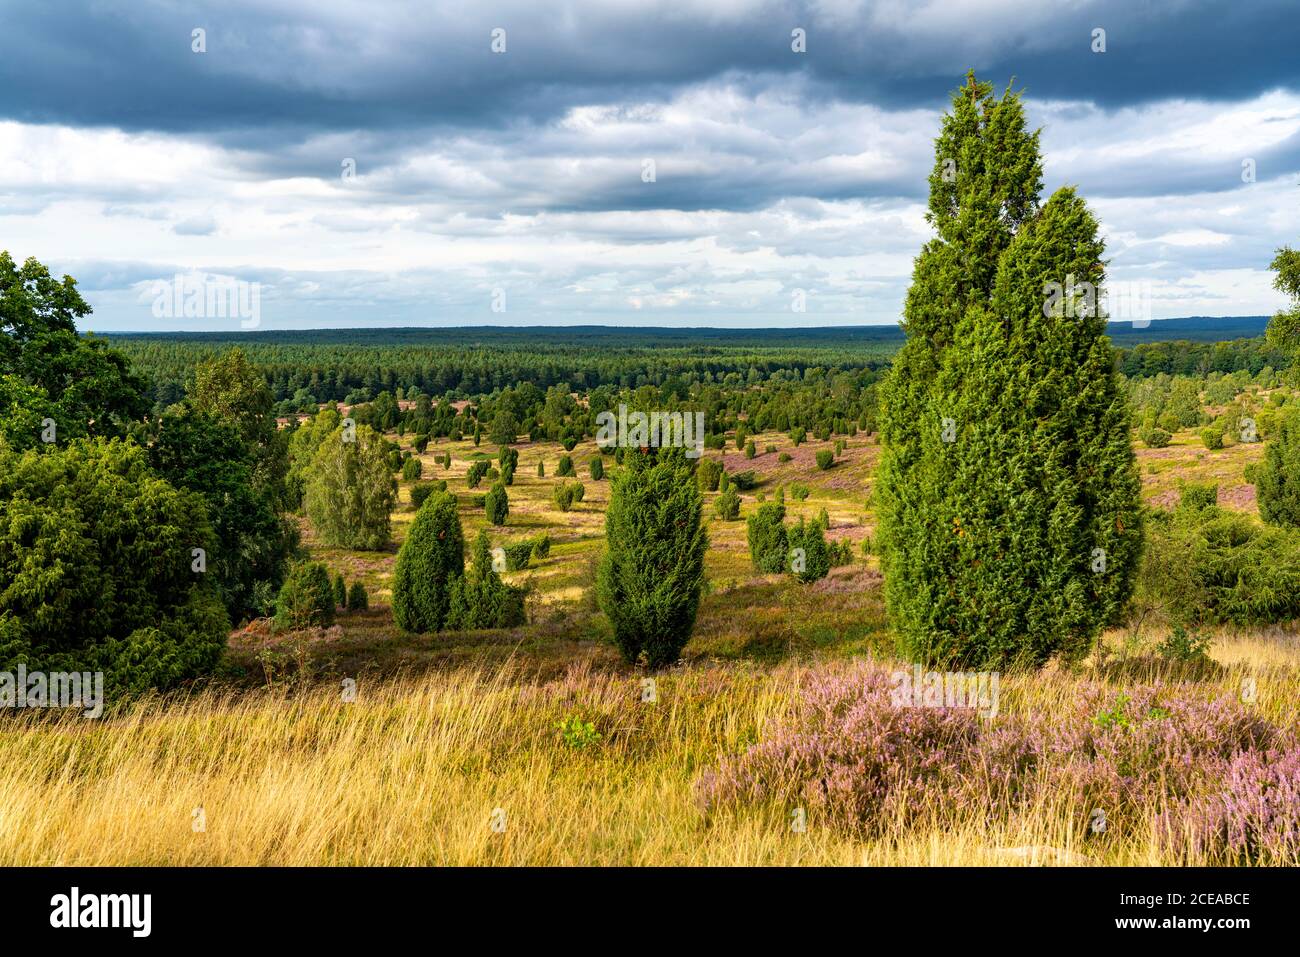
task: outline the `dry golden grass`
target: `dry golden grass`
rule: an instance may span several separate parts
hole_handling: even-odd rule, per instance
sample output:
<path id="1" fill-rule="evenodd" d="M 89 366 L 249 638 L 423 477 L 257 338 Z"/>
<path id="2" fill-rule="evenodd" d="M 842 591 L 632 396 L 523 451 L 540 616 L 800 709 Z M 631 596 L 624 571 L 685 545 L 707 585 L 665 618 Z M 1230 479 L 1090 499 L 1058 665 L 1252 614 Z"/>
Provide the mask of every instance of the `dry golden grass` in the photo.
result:
<path id="1" fill-rule="evenodd" d="M 213 689 L 177 699 L 147 701 L 99 722 L 73 716 L 21 718 L 0 740 L 0 760 L 9 771 L 0 785 L 0 862 L 7 865 L 382 864 L 817 864 L 936 865 L 1061 863 L 1166 864 L 1149 835 L 1135 833 L 1098 855 L 1080 829 L 1087 810 L 1056 803 L 994 826 L 927 833 L 888 827 L 879 839 L 861 844 L 810 819 L 805 833 L 792 832 L 788 808 L 764 806 L 706 817 L 695 803 L 694 784 L 702 771 L 753 743 L 793 704 L 802 665 L 696 664 L 657 676 L 657 703 L 644 703 L 638 675 L 585 661 L 548 682 L 511 663 L 494 671 L 468 668 L 360 680 L 355 701 L 345 702 L 337 683 L 236 694 Z M 1207 696 L 1237 693 L 1243 673 L 1258 674 L 1260 711 L 1282 724 L 1296 723 L 1295 680 L 1300 660 L 1294 644 L 1245 637 L 1222 643 L 1223 672 L 1197 683 Z M 1106 665 L 1072 674 L 1059 670 L 1003 678 L 1003 710 L 1064 708 L 1081 680 L 1107 680 Z M 601 737 L 583 749 L 566 744 L 557 725 L 572 714 L 592 723 Z M 506 812 L 504 833 L 490 826 L 496 808 Z M 196 807 L 204 808 L 206 830 L 192 829 Z"/>

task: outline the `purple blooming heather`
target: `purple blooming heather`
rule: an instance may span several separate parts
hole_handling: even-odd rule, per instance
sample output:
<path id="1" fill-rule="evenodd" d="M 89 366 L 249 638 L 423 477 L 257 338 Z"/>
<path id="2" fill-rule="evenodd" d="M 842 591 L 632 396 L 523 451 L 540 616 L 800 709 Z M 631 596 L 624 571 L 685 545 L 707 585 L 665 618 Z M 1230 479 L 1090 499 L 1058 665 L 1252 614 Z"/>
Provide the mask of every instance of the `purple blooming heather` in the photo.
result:
<path id="1" fill-rule="evenodd" d="M 1105 811 L 1107 831 L 1089 838 L 1098 841 L 1149 827 L 1154 814 L 1164 835 L 1209 856 L 1297 863 L 1296 832 L 1300 809 L 1300 751 L 1289 737 L 1230 697 L 1206 702 L 1178 686 L 1146 685 L 1124 690 L 1084 683 L 1073 707 L 1050 712 L 1007 713 L 987 722 L 971 710 L 901 706 L 893 703 L 891 669 L 869 664 L 816 672 L 806 678 L 801 704 L 790 721 L 741 755 L 728 757 L 698 782 L 700 801 L 706 809 L 766 801 L 818 810 L 831 824 L 865 835 L 888 828 L 961 821 L 1007 819 L 1033 806 L 1058 806 L 1084 831 L 1091 808 Z"/>

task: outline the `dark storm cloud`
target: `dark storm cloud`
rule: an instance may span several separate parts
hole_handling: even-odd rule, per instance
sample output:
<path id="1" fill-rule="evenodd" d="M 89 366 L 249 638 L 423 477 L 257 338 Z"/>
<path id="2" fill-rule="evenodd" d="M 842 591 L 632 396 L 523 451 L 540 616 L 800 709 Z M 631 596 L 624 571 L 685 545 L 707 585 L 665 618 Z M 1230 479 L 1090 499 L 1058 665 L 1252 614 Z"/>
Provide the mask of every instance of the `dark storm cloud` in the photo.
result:
<path id="1" fill-rule="evenodd" d="M 523 120 L 545 121 L 580 103 L 668 99 L 677 88 L 729 74 L 744 77 L 799 75 L 826 96 L 893 107 L 935 106 L 969 66 L 1002 83 L 1013 73 L 1032 96 L 1091 101 L 1108 108 L 1168 98 L 1241 99 L 1275 88 L 1300 89 L 1300 19 L 1292 2 L 1136 4 L 1128 0 L 1087 4 L 874 4 L 786 2 L 619 5 L 512 3 L 466 9 L 464 4 L 282 3 L 271 6 L 248 3 L 82 2 L 10 5 L 0 35 L 0 116 L 24 121 L 228 134 L 227 144 L 259 148 L 258 130 L 275 130 L 277 139 L 321 130 L 504 127 Z M 490 30 L 507 29 L 507 54 L 495 56 L 489 49 Z M 808 30 L 807 55 L 790 52 L 791 27 Z M 207 53 L 192 54 L 190 35 L 195 26 L 207 29 Z M 1090 32 L 1095 26 L 1107 30 L 1107 53 L 1092 53 Z"/>

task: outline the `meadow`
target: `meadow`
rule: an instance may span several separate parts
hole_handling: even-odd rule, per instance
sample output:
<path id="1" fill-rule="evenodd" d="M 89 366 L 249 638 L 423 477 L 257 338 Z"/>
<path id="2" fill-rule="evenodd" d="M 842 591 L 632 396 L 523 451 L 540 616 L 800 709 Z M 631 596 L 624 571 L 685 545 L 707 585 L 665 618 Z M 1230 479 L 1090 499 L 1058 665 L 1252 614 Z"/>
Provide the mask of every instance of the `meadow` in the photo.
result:
<path id="1" fill-rule="evenodd" d="M 301 518 L 310 555 L 370 592 L 369 610 L 341 613 L 334 627 L 276 633 L 265 618 L 235 630 L 215 676 L 181 691 L 117 706 L 99 721 L 41 715 L 17 717 L 0 740 L 0 760 L 25 772 L 0 783 L 0 862 L 7 864 L 868 864 L 1174 864 L 1219 862 L 1159 834 L 1164 806 L 1152 802 L 1099 835 L 1088 828 L 1091 808 L 1067 790 L 1042 789 L 1027 803 L 953 817 L 952 808 L 884 817 L 870 833 L 839 826 L 833 807 L 759 789 L 743 803 L 708 802 L 704 781 L 795 721 L 807 685 L 856 667 L 900 668 L 884 614 L 877 557 L 861 547 L 875 531 L 870 492 L 880 446 L 865 432 L 848 438 L 834 468 L 819 470 L 814 453 L 832 443 L 768 432 L 756 435 L 754 459 L 734 447 L 707 451 L 731 473 L 754 469 L 760 484 L 742 494 L 741 521 L 715 519 L 706 493 L 708 585 L 694 633 L 677 665 L 652 673 L 621 662 L 592 594 L 610 482 L 591 480 L 586 463 L 598 453 L 589 438 L 568 453 L 556 442 L 521 440 L 507 526 L 490 529 L 494 544 L 548 532 L 551 554 L 505 579 L 530 586 L 529 624 L 516 628 L 415 636 L 399 632 L 388 607 L 395 554 L 413 517 L 409 481 L 401 482 L 391 548 L 373 552 L 325 547 Z M 1096 651 L 1080 664 L 1002 676 L 1000 722 L 1078 710 L 1080 701 L 1113 702 L 1152 685 L 1205 704 L 1240 700 L 1245 681 L 1253 681 L 1252 713 L 1283 730 L 1296 728 L 1300 642 L 1293 627 L 1208 629 L 1210 661 L 1191 667 L 1159 653 L 1169 628 L 1157 621 L 1107 630 Z M 828 538 L 853 542 L 853 560 L 812 585 L 752 571 L 743 519 L 759 502 L 800 483 L 810 491 L 805 500 L 784 496 L 791 517 L 829 515 Z M 1180 479 L 1215 480 L 1224 507 L 1253 515 L 1255 504 L 1245 467 L 1260 457 L 1258 443 L 1208 451 L 1189 428 L 1164 448 L 1139 450 L 1145 501 L 1165 508 Z M 444 478 L 460 500 L 467 542 L 486 521 L 464 479 L 470 462 L 496 446 L 435 439 L 420 456 L 424 480 Z M 556 462 L 570 453 L 587 495 L 565 513 L 551 499 Z"/>

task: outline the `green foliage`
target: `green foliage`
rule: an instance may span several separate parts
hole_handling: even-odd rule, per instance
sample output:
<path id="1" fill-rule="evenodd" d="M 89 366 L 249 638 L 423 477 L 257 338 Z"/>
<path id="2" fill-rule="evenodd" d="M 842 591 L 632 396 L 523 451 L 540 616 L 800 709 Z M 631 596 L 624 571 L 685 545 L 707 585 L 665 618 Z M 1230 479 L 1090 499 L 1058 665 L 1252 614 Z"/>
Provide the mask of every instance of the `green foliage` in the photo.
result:
<path id="1" fill-rule="evenodd" d="M 539 560 L 543 560 L 548 557 L 550 553 L 551 542 L 550 535 L 544 532 L 534 539 L 533 550 L 533 557 Z"/>
<path id="2" fill-rule="evenodd" d="M 1206 483 L 1184 482 L 1180 492 L 1180 506 L 1195 509 L 1201 509 L 1217 505 L 1218 493 L 1218 483 Z"/>
<path id="3" fill-rule="evenodd" d="M 579 751 L 594 747 L 599 744 L 602 736 L 593 722 L 583 721 L 580 715 L 574 713 L 566 716 L 556 727 L 560 735 L 560 740 L 566 748 Z"/>
<path id="4" fill-rule="evenodd" d="M 555 473 L 557 477 L 573 477 L 575 473 L 571 456 L 567 455 L 561 456 Z"/>
<path id="5" fill-rule="evenodd" d="M 385 440 L 368 426 L 361 425 L 351 437 L 346 428 L 338 429 L 323 441 L 314 456 L 306 496 L 306 511 L 323 543 L 346 548 L 376 550 L 385 547 L 390 539 L 390 514 L 396 500 L 396 484 L 386 461 Z"/>
<path id="6" fill-rule="evenodd" d="M 1171 434 L 1163 429 L 1155 426 L 1143 431 L 1140 436 L 1141 439 L 1146 446 L 1152 448 L 1163 448 L 1168 446 L 1172 438 Z"/>
<path id="7" fill-rule="evenodd" d="M 442 630 L 446 624 L 453 590 L 464 570 L 464 538 L 455 497 L 445 491 L 430 498 L 418 512 L 396 561 L 393 588 L 393 612 L 396 623 L 405 631 L 419 633 Z"/>
<path id="8" fill-rule="evenodd" d="M 256 449 L 244 440 L 235 424 L 214 414 L 194 411 L 182 405 L 138 430 L 138 438 L 147 445 L 151 469 L 176 488 L 194 492 L 203 498 L 217 540 L 215 548 L 207 555 L 207 572 L 214 582 L 232 622 L 268 613 L 298 545 L 298 527 L 279 511 L 272 484 L 256 481 L 258 462 Z"/>
<path id="9" fill-rule="evenodd" d="M 1202 430 L 1200 435 L 1205 448 L 1211 450 L 1219 450 L 1223 448 L 1224 444 L 1223 440 L 1224 434 L 1222 429 L 1216 426 L 1209 426 Z"/>
<path id="10" fill-rule="evenodd" d="M 1141 547 L 1140 485 L 1129 435 L 1129 409 L 1116 377 L 1104 320 L 1078 290 L 1104 286 L 1103 248 L 1095 219 L 1071 188 L 1062 188 L 1040 207 L 1041 173 L 1037 133 L 1027 131 L 1019 97 L 1009 90 L 1000 100 L 972 75 L 954 95 L 937 140 L 928 217 L 937 234 L 918 255 L 904 310 L 907 337 L 881 390 L 880 429 L 884 448 L 876 484 L 887 611 L 905 658 L 939 665 L 992 667 L 1042 663 L 1057 653 L 1070 660 L 1087 653 L 1104 624 L 1117 620 L 1129 595 Z M 1105 556 L 1105 573 L 1093 572 L 1096 553 Z"/>
<path id="11" fill-rule="evenodd" d="M 537 477 L 544 478 L 546 474 L 545 472 L 544 461 L 539 459 L 537 467 Z"/>
<path id="12" fill-rule="evenodd" d="M 340 608 L 345 608 L 347 601 L 347 587 L 342 572 L 335 577 L 333 584 L 333 592 L 334 604 Z"/>
<path id="13" fill-rule="evenodd" d="M 1257 471 L 1257 494 L 1261 518 L 1272 525 L 1300 528 L 1300 409 L 1290 408 L 1277 421 L 1275 433 L 1266 443 L 1263 459 Z"/>
<path id="14" fill-rule="evenodd" d="M 365 586 L 361 580 L 355 580 L 348 591 L 346 605 L 348 611 L 364 611 L 368 609 L 368 595 Z"/>
<path id="15" fill-rule="evenodd" d="M 282 631 L 313 627 L 328 627 L 334 623 L 335 615 L 336 595 L 327 569 L 321 562 L 302 562 L 293 566 L 281 587 L 276 603 L 275 620 L 275 630 Z"/>
<path id="16" fill-rule="evenodd" d="M 419 479 L 422 473 L 422 462 L 417 458 L 413 457 L 408 459 L 403 463 L 401 471 L 403 480 L 412 481 Z"/>
<path id="17" fill-rule="evenodd" d="M 488 471 L 490 467 L 490 463 L 485 459 L 479 459 L 471 462 L 467 472 L 467 476 L 466 480 L 468 488 L 477 488 Z"/>
<path id="18" fill-rule="evenodd" d="M 437 482 L 426 482 L 413 485 L 410 490 L 412 509 L 418 511 L 427 499 L 436 492 L 445 491 L 447 487 L 444 479 Z"/>
<path id="19" fill-rule="evenodd" d="M 500 467 L 500 472 L 502 483 L 508 486 L 512 485 L 519 458 L 518 450 L 507 446 L 502 446 L 498 453 L 498 463 Z"/>
<path id="20" fill-rule="evenodd" d="M 714 502 L 715 514 L 724 521 L 733 521 L 739 518 L 741 501 L 734 489 L 728 489 L 717 496 Z"/>
<path id="21" fill-rule="evenodd" d="M 144 380 L 130 372 L 127 358 L 100 339 L 78 335 L 76 323 L 92 313 L 70 276 L 57 281 L 42 264 L 30 257 L 20 268 L 6 251 L 0 251 L 0 414 L 0 432 L 16 451 L 41 445 L 41 419 L 54 419 L 59 444 L 79 437 L 122 436 L 129 422 L 144 416 L 149 407 Z"/>
<path id="22" fill-rule="evenodd" d="M 798 501 L 805 501 L 810 495 L 810 489 L 806 484 L 798 482 L 793 482 L 788 486 L 788 490 L 791 497 Z"/>
<path id="23" fill-rule="evenodd" d="M 729 484 L 734 486 L 738 491 L 746 491 L 754 489 L 758 483 L 758 479 L 756 473 L 752 470 L 747 470 L 729 475 L 730 480 Z"/>
<path id="24" fill-rule="evenodd" d="M 490 545 L 486 531 L 481 529 L 474 546 L 473 562 L 470 571 L 453 582 L 447 620 L 447 629 L 473 629 L 514 627 L 526 622 L 525 602 L 527 593 L 525 589 L 505 584 L 493 568 Z"/>
<path id="25" fill-rule="evenodd" d="M 660 667 L 677 660 L 693 629 L 704 581 L 704 558 L 709 540 L 701 524 L 702 497 L 691 469 L 679 456 L 628 449 L 624 468 L 613 478 L 606 516 L 606 549 L 597 573 L 596 595 L 600 607 L 611 623 L 615 642 L 627 662 L 644 661 L 649 667 Z"/>
<path id="26" fill-rule="evenodd" d="M 788 463 L 792 460 L 792 456 L 787 452 L 781 452 L 778 457 L 778 461 L 782 464 Z"/>
<path id="27" fill-rule="evenodd" d="M 35 671 L 105 671 L 106 686 L 114 693 L 169 687 L 212 670 L 225 645 L 229 622 L 212 576 L 194 571 L 192 548 L 213 552 L 218 545 L 200 495 L 175 489 L 150 470 L 145 450 L 131 443 L 101 439 L 74 441 L 55 449 L 17 453 L 0 444 L 0 629 L 0 670 L 13 671 L 20 662 Z"/>
<path id="28" fill-rule="evenodd" d="M 536 541 L 532 539 L 526 539 L 503 546 L 503 551 L 505 556 L 506 570 L 511 571 L 526 570 L 529 566 L 536 547 Z"/>
<path id="29" fill-rule="evenodd" d="M 755 570 L 764 573 L 777 573 L 785 570 L 788 551 L 787 534 L 784 523 L 785 507 L 779 504 L 764 504 L 759 507 L 756 512 L 747 519 L 747 541 L 752 562 Z"/>
<path id="30" fill-rule="evenodd" d="M 806 437 L 806 430 L 801 427 L 790 429 L 789 436 L 792 443 L 797 447 L 805 441 Z"/>
<path id="31" fill-rule="evenodd" d="M 1288 621 L 1300 616 L 1300 530 L 1263 525 L 1250 517 L 1213 506 L 1202 508 L 1179 507 L 1172 513 L 1156 511 L 1151 515 L 1134 604 L 1139 611 L 1157 613 L 1173 622 L 1187 624 L 1230 624 L 1250 626 Z"/>
<path id="32" fill-rule="evenodd" d="M 570 510 L 574 501 L 574 489 L 572 485 L 562 482 L 556 484 L 552 492 L 552 500 L 555 505 L 560 511 L 565 512 Z"/>
<path id="33" fill-rule="evenodd" d="M 504 484 L 499 482 L 491 487 L 485 496 L 484 504 L 487 521 L 495 526 L 502 526 L 506 524 L 509 512 L 508 495 Z"/>
<path id="34" fill-rule="evenodd" d="M 598 456 L 590 460 L 589 465 L 590 474 L 593 481 L 601 481 L 604 477 L 604 464 L 602 459 Z"/>
<path id="35" fill-rule="evenodd" d="M 801 582 L 807 583 L 826 577 L 831 567 L 831 555 L 820 524 L 816 522 L 806 523 L 802 519 L 788 530 L 786 534 L 788 553 L 788 562 L 786 570 Z"/>
<path id="36" fill-rule="evenodd" d="M 756 447 L 753 441 L 751 440 L 746 442 L 744 449 L 744 454 L 747 459 L 752 459 L 756 457 Z"/>
<path id="37" fill-rule="evenodd" d="M 1179 663 L 1202 662 L 1207 660 L 1212 641 L 1208 634 L 1201 634 L 1194 630 L 1189 631 L 1180 624 L 1174 624 L 1169 635 L 1160 643 L 1157 649 L 1162 658 Z"/>
<path id="38" fill-rule="evenodd" d="M 582 502 L 585 496 L 585 487 L 581 482 L 576 482 L 571 485 L 572 501 L 578 503 Z"/>
<path id="39" fill-rule="evenodd" d="M 696 468 L 696 477 L 701 490 L 709 492 L 717 491 L 722 475 L 722 465 L 718 460 L 711 458 L 700 458 Z"/>
<path id="40" fill-rule="evenodd" d="M 826 449 L 821 449 L 816 452 L 815 457 L 816 463 L 819 469 L 824 471 L 829 470 L 834 463 L 835 459 L 833 451 Z"/>

